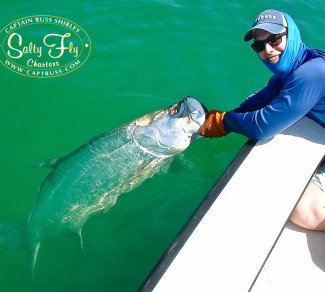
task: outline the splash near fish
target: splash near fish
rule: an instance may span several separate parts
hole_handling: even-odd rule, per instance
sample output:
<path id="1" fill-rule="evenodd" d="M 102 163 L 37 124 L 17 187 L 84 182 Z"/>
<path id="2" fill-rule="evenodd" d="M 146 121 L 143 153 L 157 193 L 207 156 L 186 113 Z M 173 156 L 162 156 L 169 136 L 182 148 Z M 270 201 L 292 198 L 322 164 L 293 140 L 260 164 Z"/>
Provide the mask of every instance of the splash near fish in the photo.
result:
<path id="1" fill-rule="evenodd" d="M 115 203 L 119 195 L 130 191 L 152 176 L 169 163 L 173 156 L 185 150 L 198 137 L 198 131 L 205 120 L 206 108 L 192 97 L 185 97 L 182 101 L 164 109 L 153 112 L 101 135 L 91 140 L 76 150 L 64 157 L 57 158 L 34 165 L 38 167 L 46 167 L 52 169 L 41 185 L 32 210 L 26 223 L 0 223 L 0 245 L 10 251 L 25 247 L 28 256 L 31 273 L 33 275 L 40 245 L 43 238 L 52 235 L 65 233 L 76 234 L 80 240 L 80 244 L 83 249 L 82 234 L 82 227 L 90 217 L 102 211 L 107 212 Z"/>

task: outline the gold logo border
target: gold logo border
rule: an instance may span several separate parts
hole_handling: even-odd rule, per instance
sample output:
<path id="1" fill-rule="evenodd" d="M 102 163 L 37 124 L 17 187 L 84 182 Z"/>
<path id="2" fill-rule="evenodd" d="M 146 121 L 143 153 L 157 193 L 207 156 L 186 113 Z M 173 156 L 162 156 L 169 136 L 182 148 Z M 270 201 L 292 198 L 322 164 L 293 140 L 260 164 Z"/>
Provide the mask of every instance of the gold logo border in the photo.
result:
<path id="1" fill-rule="evenodd" d="M 0 58 L 0 63 L 6 68 L 15 73 L 20 75 L 32 78 L 39 78 L 41 79 L 46 78 L 50 78 L 59 77 L 70 73 L 80 68 L 88 59 L 90 55 L 92 46 L 89 36 L 85 30 L 81 26 L 74 22 L 68 19 L 59 16 L 49 15 L 31 15 L 33 16 L 28 16 L 15 20 L 11 22 L 5 26 L 0 30 L 0 36 L 6 28 L 15 23 L 22 20 L 30 18 L 43 17 L 51 17 L 55 19 L 61 19 L 70 23 L 74 25 L 82 31 L 86 37 L 89 42 L 89 50 L 88 54 L 81 63 L 75 68 L 57 75 L 49 76 L 34 76 L 22 73 L 14 70 L 15 69 L 9 68 Z M 68 29 L 74 33 L 81 40 L 82 45 L 83 43 L 79 35 L 67 26 L 55 23 L 29 23 L 19 26 L 9 32 L 12 32 L 21 28 L 29 25 L 44 24 L 60 26 Z M 82 51 L 76 59 L 58 68 L 54 68 L 53 70 L 57 70 L 62 67 L 66 67 L 68 66 L 77 60 L 79 56 L 81 56 L 85 46 L 82 46 Z M 51 71 L 47 69 L 36 69 L 38 68 L 33 69 L 27 68 L 34 71 Z M 17 64 L 11 60 L 9 61 L 22 68 L 26 68 L 23 65 Z M 1 47 L 0 54 L 3 50 Z M 4 53 L 3 53 L 6 57 L 8 56 Z M 1 38 L 0 41 L 1 43 Z"/>

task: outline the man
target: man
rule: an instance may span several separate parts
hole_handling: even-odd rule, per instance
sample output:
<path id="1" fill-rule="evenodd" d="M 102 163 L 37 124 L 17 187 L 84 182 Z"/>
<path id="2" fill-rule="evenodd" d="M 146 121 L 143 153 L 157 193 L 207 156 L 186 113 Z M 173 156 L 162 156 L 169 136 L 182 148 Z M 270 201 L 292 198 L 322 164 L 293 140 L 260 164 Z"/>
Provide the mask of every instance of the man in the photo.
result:
<path id="1" fill-rule="evenodd" d="M 323 127 L 325 127 L 325 52 L 306 47 L 301 40 L 298 28 L 290 16 L 282 11 L 272 9 L 261 12 L 254 22 L 252 28 L 245 34 L 244 41 L 254 40 L 251 46 L 261 60 L 273 74 L 266 87 L 250 96 L 234 110 L 230 112 L 211 110 L 205 122 L 198 133 L 207 138 L 226 136 L 229 132 L 236 132 L 253 139 L 263 139 L 271 137 L 283 131 L 304 116 L 314 120 Z M 325 231 L 325 198 L 324 189 L 325 181 L 323 168 L 318 169 L 318 175 L 313 178 L 313 182 L 310 184 L 291 218 L 295 224 L 308 229 Z"/>

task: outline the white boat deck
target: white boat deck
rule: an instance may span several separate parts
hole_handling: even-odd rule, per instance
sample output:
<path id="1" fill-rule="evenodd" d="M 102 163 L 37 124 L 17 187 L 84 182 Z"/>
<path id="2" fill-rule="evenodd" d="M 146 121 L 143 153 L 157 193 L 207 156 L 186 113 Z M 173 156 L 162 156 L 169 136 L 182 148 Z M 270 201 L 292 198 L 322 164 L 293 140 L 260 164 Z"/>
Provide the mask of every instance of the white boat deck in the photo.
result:
<path id="1" fill-rule="evenodd" d="M 324 156 L 325 150 L 325 129 L 307 118 L 303 118 L 285 131 L 272 139 L 256 142 L 249 140 L 184 227 L 140 288 L 139 292 L 189 292 L 193 291 L 212 292 L 239 292 L 252 291 L 256 292 L 325 291 L 325 233 L 303 230 L 287 222 L 299 199 Z"/>
<path id="2" fill-rule="evenodd" d="M 299 291 L 321 292 L 325 292 L 325 232 L 310 231 L 299 227 L 289 222 L 283 232 L 275 246 L 261 273 L 251 291 L 254 292 L 286 292 L 290 291 L 301 292 Z"/>

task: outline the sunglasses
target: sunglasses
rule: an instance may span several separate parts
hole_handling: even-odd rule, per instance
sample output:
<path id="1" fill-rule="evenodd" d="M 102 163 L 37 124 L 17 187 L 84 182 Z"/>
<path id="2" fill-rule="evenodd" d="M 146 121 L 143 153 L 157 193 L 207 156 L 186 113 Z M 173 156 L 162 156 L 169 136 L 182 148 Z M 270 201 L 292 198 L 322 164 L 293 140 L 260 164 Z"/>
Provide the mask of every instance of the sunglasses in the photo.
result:
<path id="1" fill-rule="evenodd" d="M 285 35 L 287 35 L 287 31 L 285 31 L 285 32 L 269 36 L 266 40 L 260 41 L 253 41 L 255 42 L 251 44 L 251 48 L 256 52 L 260 52 L 264 50 L 265 48 L 266 43 L 270 44 L 273 47 L 280 45 L 282 41 L 282 37 Z"/>

